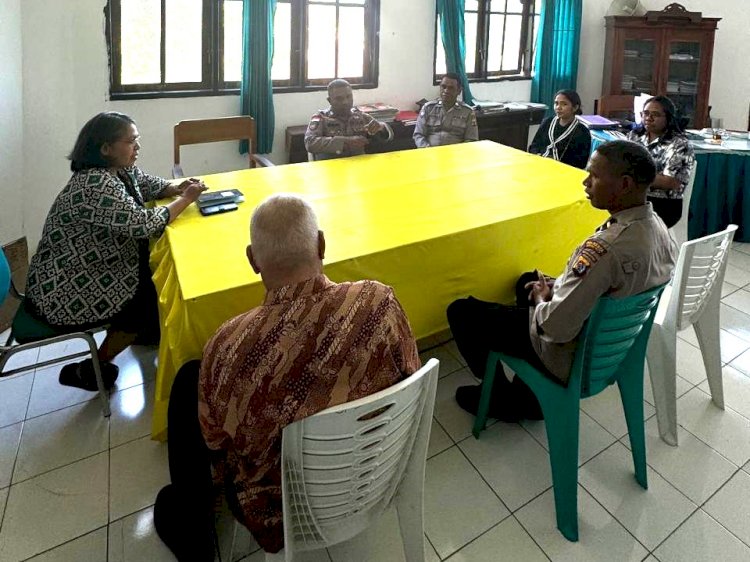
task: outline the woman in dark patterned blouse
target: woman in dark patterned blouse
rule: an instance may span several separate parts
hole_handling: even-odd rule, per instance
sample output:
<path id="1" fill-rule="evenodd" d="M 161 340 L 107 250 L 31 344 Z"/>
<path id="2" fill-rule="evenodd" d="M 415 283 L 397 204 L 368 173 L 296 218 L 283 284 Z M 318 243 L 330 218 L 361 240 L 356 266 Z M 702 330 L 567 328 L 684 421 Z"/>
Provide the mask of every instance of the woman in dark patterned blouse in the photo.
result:
<path id="1" fill-rule="evenodd" d="M 642 113 L 642 123 L 630 133 L 629 139 L 642 144 L 649 150 L 656 164 L 657 176 L 648 193 L 648 200 L 652 203 L 654 210 L 662 219 L 668 228 L 677 223 L 681 217 L 683 210 L 683 193 L 688 184 L 693 164 L 695 160 L 693 150 L 679 123 L 676 109 L 672 101 L 664 96 L 657 96 L 647 100 Z"/>
<path id="2" fill-rule="evenodd" d="M 201 182 L 191 179 L 174 186 L 164 179 L 144 173 L 135 164 L 140 148 L 138 131 L 133 120 L 122 113 L 106 112 L 95 116 L 83 126 L 70 157 L 73 176 L 57 197 L 46 219 L 38 249 L 30 264 L 24 304 L 28 312 L 63 333 L 107 325 L 107 336 L 98 350 L 105 386 L 113 386 L 118 368 L 109 361 L 139 337 L 151 343 L 158 338 L 158 317 L 156 296 L 148 264 L 148 238 L 160 236 L 167 224 L 173 221 L 206 188 Z M 91 359 L 64 366 L 60 373 L 60 383 L 90 390 L 97 390 Z M 146 208 L 145 202 L 166 197 L 176 197 L 165 206 Z"/>

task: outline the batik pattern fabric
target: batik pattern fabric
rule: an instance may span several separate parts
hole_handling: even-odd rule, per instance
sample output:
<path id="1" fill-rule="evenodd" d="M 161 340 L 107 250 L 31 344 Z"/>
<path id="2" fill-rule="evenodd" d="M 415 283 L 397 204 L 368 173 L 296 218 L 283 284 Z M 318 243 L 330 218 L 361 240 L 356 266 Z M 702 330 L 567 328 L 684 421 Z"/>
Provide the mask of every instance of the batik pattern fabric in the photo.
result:
<path id="1" fill-rule="evenodd" d="M 384 389 L 414 373 L 420 366 L 416 344 L 407 319 L 391 288 L 374 281 L 335 284 L 321 274 L 304 282 L 269 291 L 262 305 L 225 323 L 205 347 L 199 383 L 199 417 L 203 435 L 208 447 L 218 452 L 215 468 L 220 467 L 224 474 L 215 475 L 235 494 L 241 509 L 240 519 L 264 550 L 276 553 L 283 545 L 280 457 L 283 427 L 332 406 L 364 397 Z"/>
<path id="2" fill-rule="evenodd" d="M 658 174 L 662 174 L 676 179 L 680 185 L 679 189 L 665 190 L 649 188 L 648 197 L 660 198 L 681 199 L 689 181 L 692 167 L 695 160 L 694 151 L 687 137 L 681 134 L 676 134 L 669 136 L 665 135 L 649 142 L 647 132 L 640 133 L 632 130 L 628 138 L 632 141 L 639 143 L 647 148 L 655 162 Z"/>
<path id="3" fill-rule="evenodd" d="M 136 293 L 139 278 L 139 249 L 149 238 L 161 235 L 168 222 L 169 213 L 166 207 L 146 208 L 143 203 L 157 198 L 169 184 L 167 180 L 144 173 L 135 166 L 116 173 L 104 168 L 94 168 L 76 172 L 55 200 L 46 219 L 38 249 L 31 261 L 27 282 L 26 293 L 34 310 L 49 323 L 58 326 L 71 326 L 103 323 L 120 311 Z"/>

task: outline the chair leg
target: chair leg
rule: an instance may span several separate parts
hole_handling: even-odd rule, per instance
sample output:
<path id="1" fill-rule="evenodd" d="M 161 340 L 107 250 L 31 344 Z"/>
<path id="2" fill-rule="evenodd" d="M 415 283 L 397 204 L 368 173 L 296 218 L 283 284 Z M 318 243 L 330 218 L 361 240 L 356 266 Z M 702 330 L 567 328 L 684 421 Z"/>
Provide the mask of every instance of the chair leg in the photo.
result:
<path id="1" fill-rule="evenodd" d="M 542 403 L 549 449 L 555 503 L 557 527 L 566 539 L 574 542 L 578 540 L 577 488 L 578 484 L 578 452 L 580 413 L 578 399 L 566 404 L 548 404 Z"/>
<path id="2" fill-rule="evenodd" d="M 95 339 L 89 334 L 85 339 L 89 346 L 92 358 L 92 363 L 97 383 L 98 390 L 102 406 L 103 415 L 108 418 L 111 414 L 109 403 L 109 398 L 106 390 L 104 386 L 101 371 L 98 355 L 98 350 Z"/>
<path id="3" fill-rule="evenodd" d="M 406 482 L 402 483 L 401 488 L 395 502 L 406 562 L 424 562 L 424 535 L 423 512 L 423 489 L 424 475 L 422 475 L 422 486 L 413 484 L 406 486 Z"/>
<path id="4" fill-rule="evenodd" d="M 495 375 L 497 369 L 497 365 L 499 361 L 499 355 L 494 352 L 490 352 L 488 356 L 484 377 L 481 387 L 481 394 L 478 408 L 472 432 L 475 438 L 479 440 L 479 435 L 486 427 L 486 423 Z"/>
<path id="5" fill-rule="evenodd" d="M 703 314 L 693 323 L 701 351 L 713 402 L 719 409 L 724 409 L 723 381 L 721 369 L 720 328 L 720 305 L 719 301 L 720 295 L 720 287 L 716 287 L 709 301 L 705 302 Z"/>
<path id="6" fill-rule="evenodd" d="M 648 341 L 647 358 L 657 417 L 659 433 L 662 440 L 672 446 L 678 446 L 678 438 L 676 408 L 676 333 L 672 325 L 660 325 L 654 324 Z"/>
<path id="7" fill-rule="evenodd" d="M 632 373 L 633 376 L 626 375 L 618 380 L 618 384 L 628 429 L 636 480 L 644 489 L 648 489 L 646 461 L 645 432 L 643 401 L 643 374 L 642 370 L 638 373 Z"/>

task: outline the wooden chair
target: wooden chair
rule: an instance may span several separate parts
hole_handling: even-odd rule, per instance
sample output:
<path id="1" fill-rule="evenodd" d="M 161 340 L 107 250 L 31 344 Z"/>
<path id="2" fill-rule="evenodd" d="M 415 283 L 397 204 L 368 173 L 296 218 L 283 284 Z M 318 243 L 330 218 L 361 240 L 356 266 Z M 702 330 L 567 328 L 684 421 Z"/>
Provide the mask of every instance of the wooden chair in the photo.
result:
<path id="1" fill-rule="evenodd" d="M 269 167 L 274 165 L 270 160 L 253 152 L 257 144 L 255 120 L 249 116 L 235 116 L 222 118 L 183 120 L 174 126 L 174 162 L 172 174 L 174 178 L 183 178 L 184 174 L 180 162 L 180 146 L 185 145 L 235 140 L 249 140 L 248 160 L 250 169 L 258 166 Z"/>
<path id="2" fill-rule="evenodd" d="M 634 119 L 633 110 L 634 100 L 635 96 L 631 95 L 605 95 L 600 98 L 595 100 L 594 107 L 595 114 L 605 117 L 625 118 Z"/>

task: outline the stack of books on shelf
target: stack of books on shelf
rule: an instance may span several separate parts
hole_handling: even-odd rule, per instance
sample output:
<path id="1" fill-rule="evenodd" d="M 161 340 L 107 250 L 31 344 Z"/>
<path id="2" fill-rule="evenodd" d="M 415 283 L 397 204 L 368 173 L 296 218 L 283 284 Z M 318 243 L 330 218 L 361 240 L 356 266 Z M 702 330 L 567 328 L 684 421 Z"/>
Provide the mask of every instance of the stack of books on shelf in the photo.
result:
<path id="1" fill-rule="evenodd" d="M 630 90 L 634 89 L 635 81 L 639 78 L 636 76 L 624 74 L 623 73 L 621 86 L 622 90 Z"/>
<path id="2" fill-rule="evenodd" d="M 639 52 L 636 50 L 630 50 L 626 49 L 624 50 L 623 51 L 623 56 L 626 58 L 635 58 L 639 57 Z"/>
<path id="3" fill-rule="evenodd" d="M 381 102 L 375 102 L 375 103 L 359 105 L 356 107 L 361 111 L 380 121 L 387 122 L 392 122 L 400 110 L 394 107 Z"/>
<path id="4" fill-rule="evenodd" d="M 678 91 L 685 94 L 697 94 L 697 81 L 680 81 Z"/>
<path id="5" fill-rule="evenodd" d="M 397 113 L 395 120 L 400 122 L 407 126 L 416 125 L 418 113 L 414 111 L 406 111 L 402 110 Z"/>
<path id="6" fill-rule="evenodd" d="M 680 82 L 676 80 L 671 80 L 667 82 L 667 93 L 677 93 L 679 92 L 679 88 Z"/>
<path id="7" fill-rule="evenodd" d="M 688 53 L 672 53 L 669 57 L 670 60 L 683 61 L 691 61 L 695 60 L 695 58 L 692 54 Z"/>

